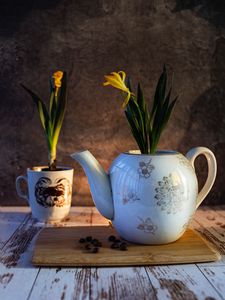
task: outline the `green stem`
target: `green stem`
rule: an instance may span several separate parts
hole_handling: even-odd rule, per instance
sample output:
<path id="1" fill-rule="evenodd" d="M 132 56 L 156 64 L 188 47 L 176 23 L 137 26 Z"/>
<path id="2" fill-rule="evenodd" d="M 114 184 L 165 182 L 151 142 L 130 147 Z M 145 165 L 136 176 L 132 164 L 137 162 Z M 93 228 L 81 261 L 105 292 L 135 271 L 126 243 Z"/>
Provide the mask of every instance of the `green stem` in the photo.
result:
<path id="1" fill-rule="evenodd" d="M 51 171 L 56 170 L 56 147 L 51 147 L 48 152 L 49 166 L 49 170 Z"/>
<path id="2" fill-rule="evenodd" d="M 156 150 L 156 146 L 152 146 L 150 149 L 150 154 L 155 154 Z"/>
<path id="3" fill-rule="evenodd" d="M 158 140 L 153 140 L 153 138 L 151 143 L 150 150 L 150 154 L 155 154 L 156 150 L 157 150 Z"/>

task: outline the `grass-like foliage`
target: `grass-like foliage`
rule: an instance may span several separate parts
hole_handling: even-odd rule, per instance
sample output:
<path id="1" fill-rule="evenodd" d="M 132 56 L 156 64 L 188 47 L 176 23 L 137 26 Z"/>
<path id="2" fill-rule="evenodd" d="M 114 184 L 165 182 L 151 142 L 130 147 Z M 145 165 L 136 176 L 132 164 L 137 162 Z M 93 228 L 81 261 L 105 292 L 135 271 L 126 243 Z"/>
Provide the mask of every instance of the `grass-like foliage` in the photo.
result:
<path id="1" fill-rule="evenodd" d="M 117 73 L 115 71 L 109 75 L 105 76 L 106 80 L 105 85 L 110 85 L 121 90 L 127 95 L 123 106 L 125 109 L 125 114 L 129 124 L 132 133 L 142 154 L 155 154 L 161 135 L 167 124 L 175 104 L 177 102 L 178 96 L 171 100 L 172 84 L 168 89 L 167 84 L 167 70 L 164 64 L 163 70 L 156 87 L 154 98 L 152 102 L 151 109 L 149 109 L 142 90 L 140 83 L 138 83 L 137 91 L 136 95 L 133 93 L 129 78 L 126 78 L 125 73 L 121 71 Z"/>
<path id="2" fill-rule="evenodd" d="M 30 95 L 37 107 L 41 122 L 45 135 L 47 143 L 48 151 L 49 170 L 57 170 L 56 166 L 57 146 L 58 140 L 64 117 L 65 113 L 66 106 L 67 100 L 67 76 L 66 72 L 57 71 L 53 75 L 50 81 L 50 96 L 49 107 L 47 108 L 46 104 L 37 95 L 24 85 L 22 83 L 21 85 L 28 93 Z"/>

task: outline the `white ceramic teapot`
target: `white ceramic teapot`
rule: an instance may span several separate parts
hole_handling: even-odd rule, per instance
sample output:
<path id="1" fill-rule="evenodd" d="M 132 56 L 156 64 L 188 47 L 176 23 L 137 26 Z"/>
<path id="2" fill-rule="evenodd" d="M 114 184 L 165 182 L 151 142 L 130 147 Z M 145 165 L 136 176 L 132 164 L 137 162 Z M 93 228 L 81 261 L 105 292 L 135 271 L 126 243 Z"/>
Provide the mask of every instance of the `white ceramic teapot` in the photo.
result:
<path id="1" fill-rule="evenodd" d="M 113 162 L 107 174 L 89 151 L 78 152 L 71 155 L 75 160 L 81 164 L 88 178 L 93 199 L 96 206 L 100 213 L 105 217 L 111 220 L 116 230 L 121 237 L 131 242 L 145 244 L 161 244 L 173 242 L 182 236 L 186 229 L 195 211 L 209 192 L 215 180 L 217 167 L 215 156 L 210 150 L 204 147 L 198 147 L 190 150 L 185 156 L 175 151 L 159 151 L 152 155 L 140 154 L 140 151 L 130 151 L 119 155 Z M 196 157 L 202 154 L 206 157 L 208 165 L 208 176 L 205 184 L 198 194 L 198 184 L 194 168 L 194 162 Z"/>

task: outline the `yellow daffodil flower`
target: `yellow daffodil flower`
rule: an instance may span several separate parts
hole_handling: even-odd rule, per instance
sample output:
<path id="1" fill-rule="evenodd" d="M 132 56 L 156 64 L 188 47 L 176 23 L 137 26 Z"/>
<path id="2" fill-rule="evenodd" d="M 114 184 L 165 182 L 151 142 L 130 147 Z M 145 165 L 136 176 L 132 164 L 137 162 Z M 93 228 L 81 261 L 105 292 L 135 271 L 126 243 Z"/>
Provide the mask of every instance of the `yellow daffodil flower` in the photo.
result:
<path id="1" fill-rule="evenodd" d="M 116 88 L 121 90 L 126 93 L 127 93 L 127 96 L 124 101 L 122 107 L 123 105 L 123 109 L 128 103 L 130 98 L 133 94 L 125 84 L 125 80 L 126 76 L 125 72 L 121 71 L 117 72 L 113 72 L 109 75 L 104 75 L 106 82 L 103 83 L 104 86 L 110 85 Z"/>
<path id="2" fill-rule="evenodd" d="M 57 97 L 58 90 L 61 86 L 61 80 L 63 76 L 63 72 L 61 71 L 57 71 L 53 74 L 52 78 L 54 79 L 55 88 L 56 86 L 55 94 Z"/>

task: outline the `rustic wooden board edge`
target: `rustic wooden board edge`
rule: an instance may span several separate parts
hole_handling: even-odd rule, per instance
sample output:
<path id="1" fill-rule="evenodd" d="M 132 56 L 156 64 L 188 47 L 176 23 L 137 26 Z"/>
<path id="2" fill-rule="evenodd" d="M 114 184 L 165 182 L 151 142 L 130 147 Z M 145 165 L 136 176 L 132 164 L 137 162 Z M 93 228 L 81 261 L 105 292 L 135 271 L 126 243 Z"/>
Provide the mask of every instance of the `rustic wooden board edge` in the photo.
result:
<path id="1" fill-rule="evenodd" d="M 90 263 L 87 265 L 77 263 L 75 264 L 68 264 L 53 263 L 55 264 L 48 263 L 44 263 L 33 260 L 32 263 L 35 267 L 50 268 L 48 267 L 55 268 L 59 267 L 64 268 L 72 268 L 76 267 L 83 268 L 91 268 L 95 267 L 108 268 L 112 267 L 119 268 L 124 267 L 124 268 L 136 266 L 140 267 L 149 266 L 158 266 L 177 265 L 182 265 L 195 264 L 211 262 L 216 260 L 212 259 L 212 260 L 207 259 L 203 260 L 203 258 L 201 261 L 197 261 L 197 259 L 194 263 L 193 260 L 187 261 L 183 261 L 177 262 L 179 261 L 171 262 L 156 262 L 158 263 L 152 262 L 141 263 L 123 264 L 119 264 L 111 263 L 106 264 Z"/>
<path id="2" fill-rule="evenodd" d="M 191 228 L 191 230 L 195 232 L 195 234 L 199 236 L 199 237 L 206 245 L 214 254 L 216 258 L 215 260 L 211 260 L 213 261 L 217 261 L 221 260 L 222 256 L 221 252 L 220 254 L 219 252 L 215 245 L 211 242 L 205 238 L 206 237 L 202 235 L 197 229 Z M 195 262 L 198 263 L 200 262 Z"/>

